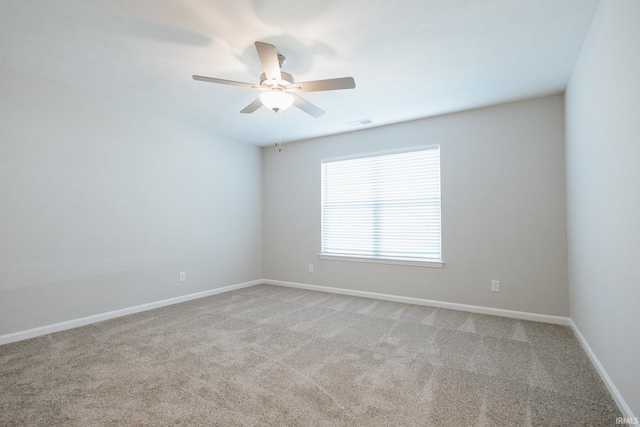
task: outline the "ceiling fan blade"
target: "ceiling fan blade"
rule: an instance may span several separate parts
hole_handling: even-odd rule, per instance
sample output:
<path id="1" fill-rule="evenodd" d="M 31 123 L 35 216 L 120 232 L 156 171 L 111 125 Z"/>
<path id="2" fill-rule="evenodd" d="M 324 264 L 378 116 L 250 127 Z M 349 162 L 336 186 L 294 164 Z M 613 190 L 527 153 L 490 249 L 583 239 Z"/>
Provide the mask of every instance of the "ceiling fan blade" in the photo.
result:
<path id="1" fill-rule="evenodd" d="M 276 47 L 270 44 L 257 41 L 256 40 L 255 45 L 266 76 L 268 80 L 282 80 L 279 62 Z"/>
<path id="2" fill-rule="evenodd" d="M 355 80 L 351 77 L 345 77 L 341 78 L 302 82 L 297 82 L 291 86 L 292 89 L 296 89 L 301 92 L 324 91 L 332 90 L 351 89 L 355 88 Z"/>
<path id="3" fill-rule="evenodd" d="M 293 105 L 312 116 L 316 118 L 323 116 L 326 112 L 318 107 L 310 103 L 297 95 L 293 94 L 294 100 Z"/>
<path id="4" fill-rule="evenodd" d="M 258 98 L 250 104 L 242 110 L 241 109 L 240 113 L 252 113 L 254 112 L 263 105 L 263 104 L 260 99 L 261 98 Z"/>
<path id="5" fill-rule="evenodd" d="M 238 86 L 255 89 L 259 89 L 259 87 L 253 84 L 235 81 L 221 79 L 215 78 L 196 75 L 192 75 L 193 79 L 199 81 L 231 85 Z"/>

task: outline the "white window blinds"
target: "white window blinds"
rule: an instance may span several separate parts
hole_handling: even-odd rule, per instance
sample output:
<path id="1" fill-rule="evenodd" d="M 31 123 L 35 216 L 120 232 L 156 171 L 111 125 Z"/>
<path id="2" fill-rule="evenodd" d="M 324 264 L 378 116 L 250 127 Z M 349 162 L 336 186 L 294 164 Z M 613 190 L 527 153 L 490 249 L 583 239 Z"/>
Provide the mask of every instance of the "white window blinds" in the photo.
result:
<path id="1" fill-rule="evenodd" d="M 439 146 L 415 151 L 377 155 L 353 159 L 322 162 L 322 255 L 328 255 L 413 261 L 441 261 L 440 198 L 440 163 Z"/>

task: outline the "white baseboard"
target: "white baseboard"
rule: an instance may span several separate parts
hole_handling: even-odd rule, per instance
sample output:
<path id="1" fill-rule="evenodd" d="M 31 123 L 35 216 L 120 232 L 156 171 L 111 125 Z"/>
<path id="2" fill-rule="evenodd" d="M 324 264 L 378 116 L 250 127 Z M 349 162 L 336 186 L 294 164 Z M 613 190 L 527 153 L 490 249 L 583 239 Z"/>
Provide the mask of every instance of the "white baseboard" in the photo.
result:
<path id="1" fill-rule="evenodd" d="M 566 317 L 533 313 L 479 306 L 446 302 L 410 297 L 398 296 L 394 295 L 338 288 L 267 279 L 261 281 L 266 284 L 318 291 L 369 298 L 385 300 L 404 303 L 442 308 L 511 318 L 563 325 L 568 326 L 570 323 L 570 318 Z"/>
<path id="2" fill-rule="evenodd" d="M 263 279 L 251 281 L 209 290 L 154 302 L 126 308 L 98 314 L 62 322 L 8 334 L 0 335 L 0 345 L 19 341 L 69 329 L 87 325 L 123 316 L 175 304 L 230 291 L 263 283 Z"/>
<path id="3" fill-rule="evenodd" d="M 599 374 L 620 410 L 623 416 L 627 418 L 636 419 L 630 407 L 629 407 L 604 368 L 573 320 L 569 318 L 569 323 L 571 328 Z"/>

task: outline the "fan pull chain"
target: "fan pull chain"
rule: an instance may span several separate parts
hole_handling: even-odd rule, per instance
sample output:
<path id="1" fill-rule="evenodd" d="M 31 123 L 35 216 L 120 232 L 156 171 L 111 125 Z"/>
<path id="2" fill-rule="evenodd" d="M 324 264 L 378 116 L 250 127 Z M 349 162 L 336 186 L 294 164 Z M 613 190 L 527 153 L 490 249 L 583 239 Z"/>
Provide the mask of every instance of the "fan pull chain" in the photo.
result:
<path id="1" fill-rule="evenodd" d="M 277 136 L 277 140 L 275 145 L 278 147 L 278 151 L 280 152 L 282 151 L 281 136 L 281 127 L 282 129 L 281 120 L 281 113 L 277 112 L 276 113 L 276 118 Z"/>

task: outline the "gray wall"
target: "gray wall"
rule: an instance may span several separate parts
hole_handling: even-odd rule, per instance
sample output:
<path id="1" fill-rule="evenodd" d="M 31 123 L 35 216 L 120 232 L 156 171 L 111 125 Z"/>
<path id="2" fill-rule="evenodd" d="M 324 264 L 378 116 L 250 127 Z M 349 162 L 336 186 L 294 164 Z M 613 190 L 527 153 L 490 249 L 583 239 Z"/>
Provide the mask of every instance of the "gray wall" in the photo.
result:
<path id="1" fill-rule="evenodd" d="M 564 101 L 561 94 L 537 99 L 324 138 L 287 144 L 279 154 L 275 148 L 263 149 L 264 187 L 264 278 L 413 297 L 562 316 L 569 315 L 566 246 L 564 135 Z M 441 144 L 443 258 L 444 269 L 328 260 L 320 260 L 320 163 L 321 159 L 427 144 Z M 490 279 L 501 280 L 501 293 L 490 293 Z M 315 273 L 308 273 L 308 264 L 315 264 Z"/>
<path id="2" fill-rule="evenodd" d="M 179 123 L 146 115 L 120 103 L 116 103 L 1 67 L 0 72 L 0 286 L 0 335 L 260 278 L 262 225 L 261 154 L 259 148 L 216 137 Z M 187 271 L 187 282 L 178 283 L 178 271 Z"/>
<path id="3" fill-rule="evenodd" d="M 640 1 L 634 0 L 602 1 L 567 88 L 567 171 L 568 227 L 571 316 L 597 357 L 636 416 L 640 416 L 640 370 L 638 360 L 640 353 L 640 188 L 640 28 Z"/>

